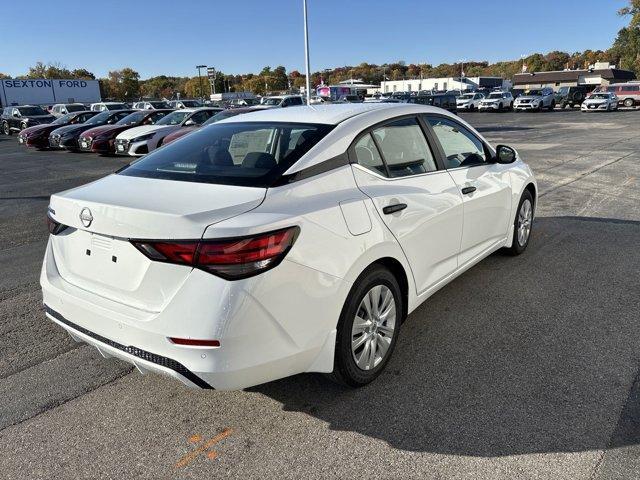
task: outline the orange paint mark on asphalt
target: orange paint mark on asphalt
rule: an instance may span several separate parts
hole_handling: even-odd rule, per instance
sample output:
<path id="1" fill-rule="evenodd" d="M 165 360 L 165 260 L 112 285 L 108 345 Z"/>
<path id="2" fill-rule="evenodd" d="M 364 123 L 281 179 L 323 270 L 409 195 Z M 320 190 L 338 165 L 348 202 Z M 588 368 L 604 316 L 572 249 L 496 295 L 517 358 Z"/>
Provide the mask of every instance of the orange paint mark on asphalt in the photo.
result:
<path id="1" fill-rule="evenodd" d="M 175 465 L 178 469 L 186 466 L 198 457 L 199 455 L 208 450 L 214 445 L 230 435 L 233 431 L 231 428 L 226 428 L 216 436 L 207 441 L 191 452 L 183 456 Z M 214 450 L 207 453 L 208 458 L 213 459 L 217 458 L 217 454 Z M 198 435 L 193 435 L 189 440 L 193 439 L 194 437 L 198 437 L 201 439 L 202 437 Z"/>
<path id="2" fill-rule="evenodd" d="M 189 443 L 197 443 L 201 441 L 202 440 L 202 436 L 198 434 L 195 434 L 188 438 Z"/>

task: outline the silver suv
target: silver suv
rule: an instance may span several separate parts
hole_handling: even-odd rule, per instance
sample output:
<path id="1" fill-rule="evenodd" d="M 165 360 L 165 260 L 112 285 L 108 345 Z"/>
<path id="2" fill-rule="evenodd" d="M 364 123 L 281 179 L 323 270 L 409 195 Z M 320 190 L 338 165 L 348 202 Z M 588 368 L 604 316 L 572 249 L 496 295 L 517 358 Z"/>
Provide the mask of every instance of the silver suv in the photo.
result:
<path id="1" fill-rule="evenodd" d="M 541 89 L 532 89 L 528 91 L 523 95 L 519 96 L 515 101 L 513 107 L 515 111 L 525 110 L 540 111 L 545 108 L 549 109 L 551 112 L 556 106 L 554 90 L 551 88 L 543 88 Z"/>

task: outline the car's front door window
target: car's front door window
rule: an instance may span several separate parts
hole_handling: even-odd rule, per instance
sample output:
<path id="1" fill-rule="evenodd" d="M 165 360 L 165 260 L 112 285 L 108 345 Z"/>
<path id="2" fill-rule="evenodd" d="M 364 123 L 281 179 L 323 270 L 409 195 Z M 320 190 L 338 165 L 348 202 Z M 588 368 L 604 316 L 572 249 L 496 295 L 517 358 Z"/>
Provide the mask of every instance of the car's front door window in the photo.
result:
<path id="1" fill-rule="evenodd" d="M 469 132 L 461 125 L 454 121 L 441 117 L 428 117 L 427 119 L 443 149 L 445 156 L 446 167 L 449 169 L 463 167 L 467 167 L 479 165 L 483 165 L 487 163 L 487 157 L 483 143 L 479 139 Z"/>

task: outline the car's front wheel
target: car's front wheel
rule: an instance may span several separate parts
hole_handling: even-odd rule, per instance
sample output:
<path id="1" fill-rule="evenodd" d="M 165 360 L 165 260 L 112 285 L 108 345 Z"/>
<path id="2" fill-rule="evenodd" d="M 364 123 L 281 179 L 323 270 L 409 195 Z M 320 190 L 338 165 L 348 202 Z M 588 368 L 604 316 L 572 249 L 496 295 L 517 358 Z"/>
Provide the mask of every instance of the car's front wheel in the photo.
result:
<path id="1" fill-rule="evenodd" d="M 383 266 L 375 265 L 364 272 L 355 282 L 343 307 L 338 324 L 334 363 L 334 370 L 331 375 L 331 379 L 352 387 L 359 387 L 370 383 L 382 372 L 393 352 L 405 311 L 404 302 L 398 282 L 394 275 Z"/>
<path id="2" fill-rule="evenodd" d="M 11 131 L 8 122 L 7 123 L 6 121 L 2 123 L 2 131 L 4 135 L 11 135 Z"/>
<path id="3" fill-rule="evenodd" d="M 520 255 L 527 247 L 529 242 L 533 224 L 533 198 L 531 194 L 528 190 L 525 190 L 521 197 L 514 222 L 514 233 L 511 246 L 506 249 L 511 255 Z"/>
<path id="4" fill-rule="evenodd" d="M 633 107 L 635 104 L 634 100 L 630 98 L 626 98 L 623 103 L 625 107 Z"/>

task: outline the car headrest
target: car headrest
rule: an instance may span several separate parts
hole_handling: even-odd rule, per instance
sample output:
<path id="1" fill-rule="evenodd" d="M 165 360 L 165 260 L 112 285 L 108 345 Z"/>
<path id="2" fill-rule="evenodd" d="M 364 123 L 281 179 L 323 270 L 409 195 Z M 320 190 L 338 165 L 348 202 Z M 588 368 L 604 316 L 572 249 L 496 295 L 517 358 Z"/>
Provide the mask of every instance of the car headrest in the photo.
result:
<path id="1" fill-rule="evenodd" d="M 203 150 L 203 163 L 213 166 L 232 166 L 234 165 L 232 157 L 228 150 L 224 148 L 214 147 L 209 147 Z"/>
<path id="2" fill-rule="evenodd" d="M 263 152 L 250 152 L 246 154 L 246 155 L 241 165 L 246 168 L 267 169 L 271 169 L 275 167 L 277 163 L 275 159 L 271 154 Z"/>

